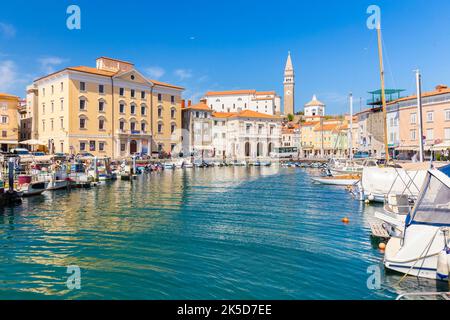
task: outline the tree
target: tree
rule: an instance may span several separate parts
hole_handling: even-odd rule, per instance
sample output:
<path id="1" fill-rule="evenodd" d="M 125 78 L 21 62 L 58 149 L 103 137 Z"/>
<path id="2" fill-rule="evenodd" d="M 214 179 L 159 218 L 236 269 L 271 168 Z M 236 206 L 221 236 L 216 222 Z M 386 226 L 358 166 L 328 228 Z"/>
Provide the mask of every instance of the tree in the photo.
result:
<path id="1" fill-rule="evenodd" d="M 292 122 L 294 119 L 294 115 L 290 114 L 288 114 L 287 117 L 289 122 Z"/>

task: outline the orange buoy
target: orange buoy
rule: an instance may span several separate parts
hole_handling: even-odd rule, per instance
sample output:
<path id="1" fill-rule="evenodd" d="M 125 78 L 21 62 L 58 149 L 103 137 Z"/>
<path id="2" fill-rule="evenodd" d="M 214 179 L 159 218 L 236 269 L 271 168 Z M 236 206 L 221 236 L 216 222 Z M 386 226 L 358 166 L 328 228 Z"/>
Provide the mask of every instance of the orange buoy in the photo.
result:
<path id="1" fill-rule="evenodd" d="M 344 217 L 341 221 L 346 224 L 348 224 L 350 221 L 348 217 Z"/>
<path id="2" fill-rule="evenodd" d="M 386 246 L 386 244 L 382 242 L 380 243 L 379 244 L 379 249 L 383 251 L 385 250 Z"/>

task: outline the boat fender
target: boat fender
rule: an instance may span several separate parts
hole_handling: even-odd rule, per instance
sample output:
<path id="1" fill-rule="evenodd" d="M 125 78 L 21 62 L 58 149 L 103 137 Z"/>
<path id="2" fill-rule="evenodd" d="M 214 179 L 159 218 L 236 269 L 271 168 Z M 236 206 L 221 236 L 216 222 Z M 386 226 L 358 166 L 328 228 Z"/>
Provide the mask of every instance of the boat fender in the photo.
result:
<path id="1" fill-rule="evenodd" d="M 370 201 L 374 201 L 375 198 L 374 195 L 370 194 L 368 197 L 369 202 Z"/>
<path id="2" fill-rule="evenodd" d="M 449 276 L 450 258 L 450 248 L 446 248 L 440 252 L 438 256 L 437 265 L 437 275 L 438 279 L 443 280 L 449 280 Z"/>

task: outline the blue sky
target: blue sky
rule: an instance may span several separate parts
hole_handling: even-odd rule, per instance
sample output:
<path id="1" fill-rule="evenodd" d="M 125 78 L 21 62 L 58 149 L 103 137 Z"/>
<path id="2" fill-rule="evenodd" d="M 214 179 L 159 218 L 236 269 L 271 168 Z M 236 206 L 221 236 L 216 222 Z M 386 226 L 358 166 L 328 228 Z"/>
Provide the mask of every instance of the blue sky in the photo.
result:
<path id="1" fill-rule="evenodd" d="M 387 87 L 400 87 L 413 94 L 415 88 L 414 69 L 422 69 L 424 90 L 432 89 L 438 83 L 450 84 L 450 0 L 374 1 L 357 0 L 301 1 L 251 1 L 196 1 L 61 1 L 11 1 L 2 3 L 0 15 L 0 91 L 25 96 L 25 88 L 34 78 L 67 66 L 84 65 L 95 66 L 95 58 L 103 55 L 134 62 L 138 70 L 150 77 L 187 87 L 184 97 L 197 100 L 208 90 L 252 89 L 263 90 L 275 90 L 282 95 L 283 71 L 287 53 L 291 51 L 296 74 L 296 112 L 314 95 L 327 104 L 327 113 L 334 114 L 347 112 L 347 94 L 352 91 L 356 99 L 356 109 L 360 107 L 359 98 L 367 99 L 367 91 L 379 88 L 376 32 L 366 28 L 366 8 L 374 3 L 381 7 L 384 42 Z M 81 30 L 67 30 L 66 25 L 66 9 L 72 3 L 81 7 Z"/>

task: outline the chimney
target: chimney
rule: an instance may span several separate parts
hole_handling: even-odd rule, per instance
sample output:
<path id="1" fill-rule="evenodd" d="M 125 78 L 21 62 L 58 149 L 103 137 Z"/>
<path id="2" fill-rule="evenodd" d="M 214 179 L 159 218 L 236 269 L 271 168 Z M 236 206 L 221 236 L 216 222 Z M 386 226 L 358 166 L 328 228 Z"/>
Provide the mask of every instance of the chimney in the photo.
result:
<path id="1" fill-rule="evenodd" d="M 185 101 L 183 98 L 181 101 L 181 108 L 185 108 Z"/>
<path id="2" fill-rule="evenodd" d="M 188 100 L 188 107 L 190 107 L 192 103 L 191 100 Z"/>
<path id="3" fill-rule="evenodd" d="M 207 99 L 206 98 L 202 98 L 200 101 L 201 103 L 206 104 L 207 104 Z"/>

